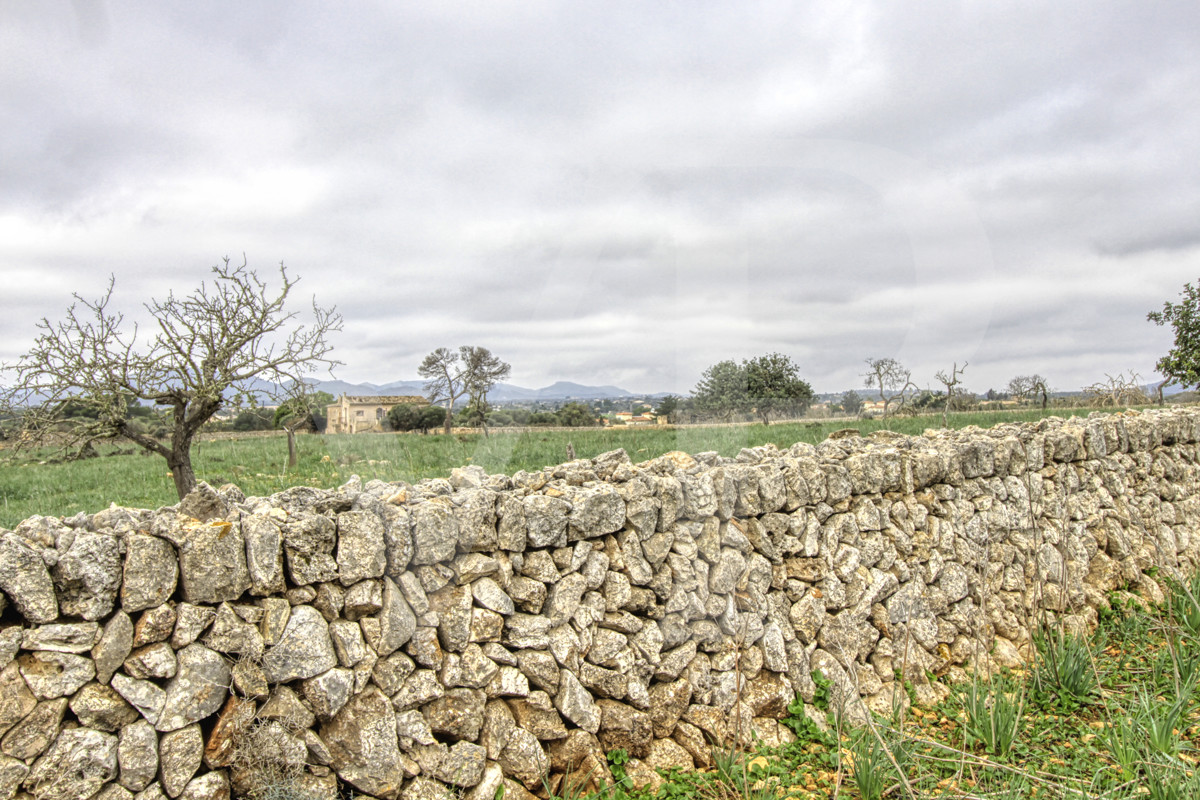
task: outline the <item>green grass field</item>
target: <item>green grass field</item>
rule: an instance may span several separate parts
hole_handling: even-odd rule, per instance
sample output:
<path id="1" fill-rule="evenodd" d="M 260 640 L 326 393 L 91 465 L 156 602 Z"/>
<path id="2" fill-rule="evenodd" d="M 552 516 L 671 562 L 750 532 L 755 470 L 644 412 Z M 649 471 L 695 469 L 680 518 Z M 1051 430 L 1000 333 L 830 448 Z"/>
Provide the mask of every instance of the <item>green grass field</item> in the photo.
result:
<path id="1" fill-rule="evenodd" d="M 885 427 L 879 420 L 835 420 L 762 425 L 554 430 L 519 432 L 493 431 L 490 437 L 474 434 L 452 436 L 408 434 L 315 435 L 298 436 L 300 464 L 286 470 L 286 444 L 283 434 L 197 442 L 191 455 L 198 478 L 215 486 L 232 481 L 249 496 L 263 496 L 300 484 L 333 489 L 355 473 L 362 478 L 413 482 L 422 478 L 447 476 L 453 467 L 475 464 L 494 474 L 536 469 L 565 461 L 569 442 L 580 459 L 623 447 L 634 461 L 643 461 L 673 450 L 692 452 L 715 451 L 730 457 L 743 448 L 772 442 L 783 449 L 798 441 L 817 443 L 834 430 L 851 427 L 866 433 Z M 10 527 L 35 514 L 63 516 L 106 509 L 111 501 L 125 506 L 157 508 L 177 501 L 164 460 L 125 444 L 99 449 L 103 457 L 77 461 L 58 460 L 52 451 L 16 450 L 11 445 L 0 448 L 0 527 Z M 951 427 L 987 426 L 1010 421 L 1034 421 L 1048 415 L 1087 414 L 1087 408 L 954 414 L 950 418 Z M 889 419 L 889 429 L 915 435 L 942 422 L 940 415 Z"/>

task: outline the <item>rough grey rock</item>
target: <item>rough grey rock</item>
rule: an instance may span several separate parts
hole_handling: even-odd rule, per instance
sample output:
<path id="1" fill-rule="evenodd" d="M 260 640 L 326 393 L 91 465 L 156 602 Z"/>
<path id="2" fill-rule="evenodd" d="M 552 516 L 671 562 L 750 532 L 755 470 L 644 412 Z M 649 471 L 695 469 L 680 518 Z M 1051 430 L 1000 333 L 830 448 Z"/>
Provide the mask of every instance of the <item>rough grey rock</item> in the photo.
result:
<path id="1" fill-rule="evenodd" d="M 69 701 L 71 710 L 82 725 L 112 733 L 138 720 L 139 713 L 133 708 L 111 687 L 95 683 L 88 683 Z"/>
<path id="2" fill-rule="evenodd" d="M 382 609 L 382 598 L 383 582 L 378 580 L 367 580 L 355 584 L 347 589 L 344 601 L 343 613 L 346 619 L 352 622 L 377 613 Z"/>
<path id="3" fill-rule="evenodd" d="M 334 716 L 345 704 L 349 698 L 354 684 L 353 671 L 335 666 L 326 672 L 303 681 L 302 686 L 303 694 L 310 707 L 319 719 L 325 720 Z"/>
<path id="4" fill-rule="evenodd" d="M 265 596 L 282 593 L 286 589 L 283 570 L 283 534 L 277 522 L 266 514 L 254 514 L 241 517 L 241 523 L 246 551 L 247 568 L 250 579 L 250 593 L 256 596 Z"/>
<path id="5" fill-rule="evenodd" d="M 393 798 L 399 793 L 403 777 L 395 720 L 389 700 L 376 689 L 370 688 L 350 699 L 332 720 L 321 727 L 320 738 L 328 747 L 332 758 L 331 765 L 340 777 L 361 791 L 379 798 Z"/>
<path id="6" fill-rule="evenodd" d="M 170 542 L 157 537 L 130 532 L 125 538 L 126 549 L 121 589 L 121 604 L 126 612 L 133 613 L 162 604 L 174 593 L 178 578 L 178 561 L 175 551 Z"/>
<path id="7" fill-rule="evenodd" d="M 144 611 L 135 622 L 132 646 L 138 648 L 151 643 L 166 641 L 172 634 L 177 622 L 177 613 L 173 605 L 165 604 Z"/>
<path id="8" fill-rule="evenodd" d="M 349 586 L 362 580 L 383 577 L 387 564 L 383 521 L 377 516 L 365 511 L 350 511 L 337 514 L 337 552 L 338 578 L 343 586 Z"/>
<path id="9" fill-rule="evenodd" d="M 600 725 L 600 711 L 592 697 L 575 676 L 568 670 L 564 670 L 561 674 L 559 691 L 554 700 L 554 704 L 563 717 L 590 733 L 597 733 Z"/>
<path id="10" fill-rule="evenodd" d="M 472 689 L 461 688 L 449 690 L 441 697 L 434 700 L 423 707 L 422 712 L 433 734 L 443 734 L 458 740 L 473 741 L 477 739 L 483 722 L 486 697 L 482 691 Z"/>
<path id="11" fill-rule="evenodd" d="M 217 610 L 210 606 L 199 606 L 188 603 L 180 603 L 176 608 L 176 622 L 170 638 L 171 648 L 179 650 L 196 641 L 203 632 L 213 622 Z"/>
<path id="12" fill-rule="evenodd" d="M 0 673 L 0 734 L 2 734 L 31 712 L 37 704 L 37 700 L 22 677 L 18 664 L 13 660 Z"/>
<path id="13" fill-rule="evenodd" d="M 0 800 L 10 800 L 17 792 L 22 782 L 28 774 L 29 768 L 22 761 L 4 756 L 0 756 Z"/>
<path id="14" fill-rule="evenodd" d="M 187 785 L 179 796 L 180 800 L 229 800 L 231 794 L 229 781 L 225 773 L 220 771 L 206 773 L 192 779 Z"/>
<path id="15" fill-rule="evenodd" d="M 174 650 L 165 642 L 159 642 L 154 644 L 144 646 L 132 652 L 125 660 L 122 667 L 125 673 L 131 677 L 138 679 L 169 679 L 177 673 L 177 662 Z"/>
<path id="16" fill-rule="evenodd" d="M 21 649 L 30 650 L 41 650 L 74 653 L 80 653 L 90 650 L 97 641 L 100 631 L 98 624 L 93 621 L 83 623 L 70 623 L 50 624 L 24 630 L 21 640 Z"/>
<path id="17" fill-rule="evenodd" d="M 16 660 L 25 682 L 38 699 L 53 699 L 72 694 L 95 677 L 95 666 L 90 658 L 68 653 L 45 651 L 38 651 L 23 654 Z"/>
<path id="18" fill-rule="evenodd" d="M 256 662 L 262 657 L 265 645 L 258 627 L 242 619 L 229 603 L 222 603 L 218 608 L 210 629 L 203 639 L 204 644 L 211 649 L 222 654 L 241 656 Z"/>
<path id="19" fill-rule="evenodd" d="M 549 770 L 549 759 L 538 738 L 530 732 L 521 728 L 514 728 L 499 757 L 498 762 L 506 774 L 520 781 L 530 790 L 541 788 Z"/>
<path id="20" fill-rule="evenodd" d="M 492 577 L 484 577 L 471 583 L 471 591 L 476 603 L 485 608 L 506 616 L 514 613 L 515 609 L 513 601 Z"/>
<path id="21" fill-rule="evenodd" d="M 144 720 L 139 720 L 120 729 L 117 756 L 120 772 L 119 780 L 121 785 L 133 792 L 139 792 L 146 788 L 154 780 L 158 770 L 158 737 L 151 724 Z"/>
<path id="22" fill-rule="evenodd" d="M 577 489 L 570 493 L 569 533 L 572 540 L 594 538 L 618 531 L 624 527 L 626 519 L 626 505 L 624 500 L 614 487 L 606 485 Z"/>
<path id="23" fill-rule="evenodd" d="M 481 747 L 471 742 L 459 741 L 448 747 L 440 743 L 428 746 L 418 746 L 414 748 L 414 753 L 423 773 L 435 779 L 453 786 L 468 788 L 477 784 L 482 777 L 486 761 L 486 751 Z"/>
<path id="24" fill-rule="evenodd" d="M 287 567 L 291 582 L 297 586 L 304 586 L 334 580 L 337 576 L 337 564 L 332 555 L 335 544 L 336 532 L 334 523 L 325 515 L 303 512 L 295 515 L 282 528 Z"/>
<path id="25" fill-rule="evenodd" d="M 156 729 L 161 732 L 170 732 L 212 715 L 221 707 L 230 684 L 230 666 L 221 655 L 195 642 L 177 653 L 178 669 L 176 676 L 170 680 L 166 687 L 163 708 L 156 724 Z"/>
<path id="26" fill-rule="evenodd" d="M 280 683 L 312 677 L 336 666 L 337 658 L 328 633 L 328 626 L 323 616 L 312 606 L 300 605 L 292 608 L 287 624 L 278 644 L 267 649 L 262 660 L 263 671 L 269 683 Z"/>
<path id="27" fill-rule="evenodd" d="M 159 742 L 160 778 L 163 789 L 167 796 L 173 798 L 181 793 L 200 767 L 204 749 L 204 741 L 199 724 L 192 724 L 162 735 Z"/>
<path id="28" fill-rule="evenodd" d="M 160 535 L 175 544 L 179 554 L 180 580 L 185 601 L 198 604 L 213 604 L 237 599 L 250 588 L 250 577 L 246 561 L 245 543 L 239 523 L 218 519 L 202 521 L 181 516 Z"/>
<path id="29" fill-rule="evenodd" d="M 413 542 L 413 552 L 411 563 L 415 565 L 426 565 L 439 563 L 451 559 L 455 553 L 459 536 L 459 527 L 451 501 L 445 497 L 435 497 L 414 508 L 412 512 L 413 526 L 412 534 Z"/>
<path id="30" fill-rule="evenodd" d="M 58 735 L 67 703 L 65 697 L 54 700 L 40 702 L 31 713 L 10 729 L 0 741 L 0 749 L 5 755 L 28 762 L 42 753 Z"/>
<path id="31" fill-rule="evenodd" d="M 57 618 L 59 610 L 55 589 L 43 558 L 15 534 L 7 533 L 0 537 L 0 589 L 13 603 L 22 617 L 32 623 L 41 624 L 54 622 Z"/>
<path id="32" fill-rule="evenodd" d="M 111 686 L 116 691 L 151 724 L 156 724 L 161 716 L 166 699 L 166 691 L 150 681 L 134 679 L 122 673 L 116 673 L 111 680 Z"/>
<path id="33" fill-rule="evenodd" d="M 529 495 L 522 500 L 526 523 L 526 547 L 534 549 L 552 546 L 557 542 L 565 539 L 571 506 L 569 502 L 561 498 L 544 495 Z"/>
<path id="34" fill-rule="evenodd" d="M 117 775 L 117 736 L 85 728 L 75 728 L 62 731 L 46 753 L 36 761 L 23 783 L 38 800 L 86 800 L 96 794 L 104 784 L 112 780 Z"/>
<path id="35" fill-rule="evenodd" d="M 118 538 L 112 535 L 78 530 L 66 551 L 60 554 L 52 572 L 61 613 L 93 621 L 107 616 L 112 610 L 121 581 L 122 570 Z"/>
<path id="36" fill-rule="evenodd" d="M 394 582 L 385 577 L 383 581 L 382 606 L 379 616 L 378 641 L 373 643 L 368 640 L 379 657 L 387 657 L 410 640 L 416 628 L 416 617 L 403 594 Z"/>

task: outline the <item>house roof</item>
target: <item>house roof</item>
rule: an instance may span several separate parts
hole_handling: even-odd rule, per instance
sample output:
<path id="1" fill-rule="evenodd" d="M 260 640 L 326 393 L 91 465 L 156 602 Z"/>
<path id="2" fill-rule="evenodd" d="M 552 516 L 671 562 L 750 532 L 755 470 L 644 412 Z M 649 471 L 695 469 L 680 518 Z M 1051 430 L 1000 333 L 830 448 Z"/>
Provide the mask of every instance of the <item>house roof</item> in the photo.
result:
<path id="1" fill-rule="evenodd" d="M 424 403 L 428 402 L 426 398 L 419 396 L 350 396 L 344 395 L 345 400 L 353 404 L 378 405 L 393 405 L 407 403 L 419 402 Z"/>

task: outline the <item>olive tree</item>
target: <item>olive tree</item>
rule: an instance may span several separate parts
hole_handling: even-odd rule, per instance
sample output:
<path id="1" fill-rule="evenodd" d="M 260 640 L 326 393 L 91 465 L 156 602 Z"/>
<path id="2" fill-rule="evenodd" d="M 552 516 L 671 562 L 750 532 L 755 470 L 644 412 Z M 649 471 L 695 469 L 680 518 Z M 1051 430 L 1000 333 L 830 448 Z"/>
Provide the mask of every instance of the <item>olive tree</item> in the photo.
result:
<path id="1" fill-rule="evenodd" d="M 1184 388 L 1200 388 L 1200 284 L 1194 286 L 1190 283 L 1185 283 L 1178 303 L 1165 302 L 1162 310 L 1148 313 L 1147 319 L 1160 326 L 1169 324 L 1174 332 L 1174 342 L 1170 350 L 1156 362 L 1155 368 L 1166 379 L 1156 387 L 1157 402 L 1163 403 L 1163 389 L 1176 382 Z"/>
<path id="2" fill-rule="evenodd" d="M 890 407 L 894 404 L 903 407 L 911 393 L 916 391 L 917 387 L 911 380 L 911 372 L 894 358 L 871 358 L 865 360 L 869 370 L 864 375 L 864 387 L 878 390 L 880 400 L 884 406 L 884 421 L 888 419 Z"/>
<path id="3" fill-rule="evenodd" d="M 89 448 L 94 441 L 122 437 L 166 460 L 180 499 L 195 487 L 196 480 L 190 458 L 191 444 L 202 426 L 223 407 L 239 405 L 266 386 L 300 382 L 304 376 L 339 363 L 330 358 L 329 334 L 342 328 L 342 317 L 333 309 L 312 304 L 310 321 L 302 324 L 298 313 L 285 307 L 296 282 L 280 264 L 281 288 L 272 289 L 244 262 L 238 267 L 227 258 L 212 270 L 213 278 L 185 296 L 169 295 L 143 304 L 153 325 L 143 328 L 127 323 L 124 313 L 112 309 L 115 278 L 110 278 L 107 290 L 97 301 L 86 300 L 77 294 L 63 321 L 42 320 L 32 348 L 7 371 L 14 377 L 5 393 L 5 405 L 20 410 L 25 444 L 53 442 L 67 448 Z M 128 410 L 129 398 L 164 407 L 169 413 L 170 441 L 160 441 L 131 420 Z M 89 409 L 89 415 L 66 418 L 62 411 L 68 405 Z"/>

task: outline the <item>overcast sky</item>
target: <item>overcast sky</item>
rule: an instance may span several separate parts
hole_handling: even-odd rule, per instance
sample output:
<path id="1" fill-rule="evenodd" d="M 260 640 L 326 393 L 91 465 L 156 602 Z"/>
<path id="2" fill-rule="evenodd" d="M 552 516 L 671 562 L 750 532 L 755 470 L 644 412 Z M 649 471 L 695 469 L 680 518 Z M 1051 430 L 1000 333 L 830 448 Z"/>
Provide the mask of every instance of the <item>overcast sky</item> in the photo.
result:
<path id="1" fill-rule="evenodd" d="M 13 361 L 31 344 L 38 319 L 61 317 L 74 292 L 94 299 L 115 276 L 115 303 L 135 316 L 143 300 L 191 290 L 225 254 L 269 274 L 281 260 L 300 279 L 298 299 L 336 306 L 347 322 L 335 341 L 339 379 L 380 383 L 414 378 L 422 356 L 437 346 L 484 345 L 513 365 L 511 382 L 534 389 L 559 379 L 645 391 L 690 391 L 707 365 L 775 351 L 791 356 L 818 392 L 860 387 L 866 357 L 896 357 L 925 385 L 954 362 L 969 362 L 964 385 L 979 392 L 1035 371 L 1065 391 L 1132 369 L 1148 380 L 1173 337 L 1145 317 L 1200 276 L 1200 4 L 1181 2 L 749 2 L 183 3 L 0 0 L 0 361 Z"/>

